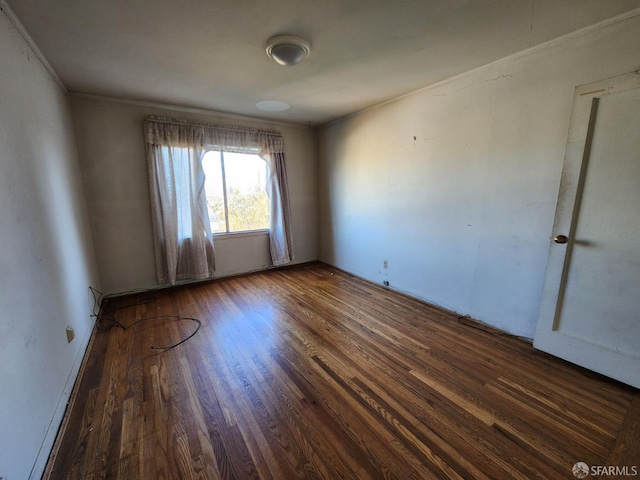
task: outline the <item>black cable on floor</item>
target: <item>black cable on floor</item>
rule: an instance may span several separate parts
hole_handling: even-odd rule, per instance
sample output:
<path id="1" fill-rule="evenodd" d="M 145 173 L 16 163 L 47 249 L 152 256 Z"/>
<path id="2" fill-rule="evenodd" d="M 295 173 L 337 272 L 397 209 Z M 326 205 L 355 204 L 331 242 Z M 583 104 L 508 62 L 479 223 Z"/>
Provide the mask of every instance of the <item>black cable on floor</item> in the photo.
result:
<path id="1" fill-rule="evenodd" d="M 191 317 L 186 317 L 175 315 L 161 315 L 141 318 L 129 325 L 124 325 L 115 318 L 114 314 L 122 310 L 152 303 L 156 301 L 156 297 L 151 297 L 147 298 L 142 301 L 117 307 L 112 309 L 104 309 L 100 313 L 100 303 L 103 297 L 101 292 L 91 287 L 89 287 L 94 299 L 94 304 L 91 316 L 96 319 L 96 328 L 101 331 L 106 331 L 116 327 L 126 331 L 131 328 L 144 322 L 165 319 L 174 319 L 180 321 L 186 320 L 194 322 L 198 325 L 193 332 L 185 338 L 174 344 L 160 347 L 153 346 L 149 347 L 154 350 L 162 350 L 164 351 L 172 349 L 182 344 L 191 338 L 198 332 L 202 325 L 201 320 Z"/>

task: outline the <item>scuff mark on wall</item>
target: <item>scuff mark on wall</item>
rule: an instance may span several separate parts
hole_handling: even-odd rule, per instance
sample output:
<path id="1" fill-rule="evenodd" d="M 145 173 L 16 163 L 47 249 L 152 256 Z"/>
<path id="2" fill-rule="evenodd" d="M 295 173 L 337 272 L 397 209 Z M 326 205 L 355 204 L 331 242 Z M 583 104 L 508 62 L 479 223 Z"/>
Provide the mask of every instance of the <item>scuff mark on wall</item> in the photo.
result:
<path id="1" fill-rule="evenodd" d="M 505 78 L 513 78 L 513 75 L 509 74 L 504 74 L 502 75 L 498 75 L 500 76 L 490 79 L 487 80 L 483 83 L 488 83 L 490 82 L 499 80 Z"/>
<path id="2" fill-rule="evenodd" d="M 533 43 L 532 41 L 533 35 L 534 14 L 535 10 L 535 1 L 532 1 L 531 10 L 530 29 L 530 36 L 529 47 L 532 47 Z"/>

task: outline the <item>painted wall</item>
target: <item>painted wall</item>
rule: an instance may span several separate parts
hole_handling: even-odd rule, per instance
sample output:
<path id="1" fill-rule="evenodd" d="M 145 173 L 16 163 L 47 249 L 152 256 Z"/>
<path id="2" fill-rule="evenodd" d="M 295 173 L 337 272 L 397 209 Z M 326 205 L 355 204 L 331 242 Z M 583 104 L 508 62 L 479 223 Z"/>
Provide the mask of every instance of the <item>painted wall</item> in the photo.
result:
<path id="1" fill-rule="evenodd" d="M 391 287 L 530 339 L 535 330 L 575 86 L 640 69 L 640 16 L 590 28 L 491 64 L 322 128 L 319 135 L 320 260 L 376 282 L 389 281 Z"/>
<path id="2" fill-rule="evenodd" d="M 161 108 L 79 95 L 71 95 L 70 100 L 82 172 L 87 193 L 87 202 L 101 279 L 105 294 L 109 294 L 157 287 L 156 279 L 147 168 L 142 123 L 147 115 L 157 115 L 209 122 L 280 130 L 284 137 L 292 214 L 295 263 L 317 259 L 317 156 L 315 131 L 306 127 L 283 125 L 227 114 L 199 112 L 192 110 Z M 216 277 L 224 276 L 267 268 L 271 264 L 266 233 L 216 237 Z"/>
<path id="3" fill-rule="evenodd" d="M 7 17 L 3 6 L 0 18 L 0 373 L 0 475 L 12 480 L 32 478 L 40 478 L 60 423 L 91 332 L 89 285 L 99 287 L 84 198 L 66 95 Z M 76 338 L 68 345 L 65 332 L 67 325 L 75 330 Z"/>

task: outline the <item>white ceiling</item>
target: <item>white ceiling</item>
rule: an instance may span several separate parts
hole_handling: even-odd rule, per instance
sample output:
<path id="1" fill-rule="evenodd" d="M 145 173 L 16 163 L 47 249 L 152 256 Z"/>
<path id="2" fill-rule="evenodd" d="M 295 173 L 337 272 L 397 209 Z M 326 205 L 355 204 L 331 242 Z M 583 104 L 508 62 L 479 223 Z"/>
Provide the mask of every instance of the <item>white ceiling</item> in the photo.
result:
<path id="1" fill-rule="evenodd" d="M 70 92 L 75 92 L 215 110 L 302 124 L 321 124 L 428 85 L 638 7 L 639 0 L 6 0 Z M 275 34 L 296 34 L 311 42 L 311 55 L 302 63 L 293 67 L 279 66 L 265 55 L 264 43 Z M 256 108 L 257 101 L 281 100 L 292 105 L 286 112 L 265 112 Z"/>

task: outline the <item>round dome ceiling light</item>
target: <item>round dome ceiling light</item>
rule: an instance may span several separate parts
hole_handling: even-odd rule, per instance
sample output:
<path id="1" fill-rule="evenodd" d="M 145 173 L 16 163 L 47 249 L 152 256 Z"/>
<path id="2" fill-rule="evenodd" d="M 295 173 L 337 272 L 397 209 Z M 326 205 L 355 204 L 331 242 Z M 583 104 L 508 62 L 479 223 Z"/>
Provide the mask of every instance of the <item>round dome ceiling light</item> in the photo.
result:
<path id="1" fill-rule="evenodd" d="M 266 53 L 279 64 L 285 66 L 291 66 L 299 63 L 310 53 L 310 44 L 299 37 L 287 35 L 271 37 L 266 44 Z"/>
<path id="2" fill-rule="evenodd" d="M 291 106 L 285 102 L 276 100 L 268 100 L 266 101 L 261 101 L 256 104 L 257 108 L 264 111 L 275 112 L 280 112 L 288 110 Z"/>

